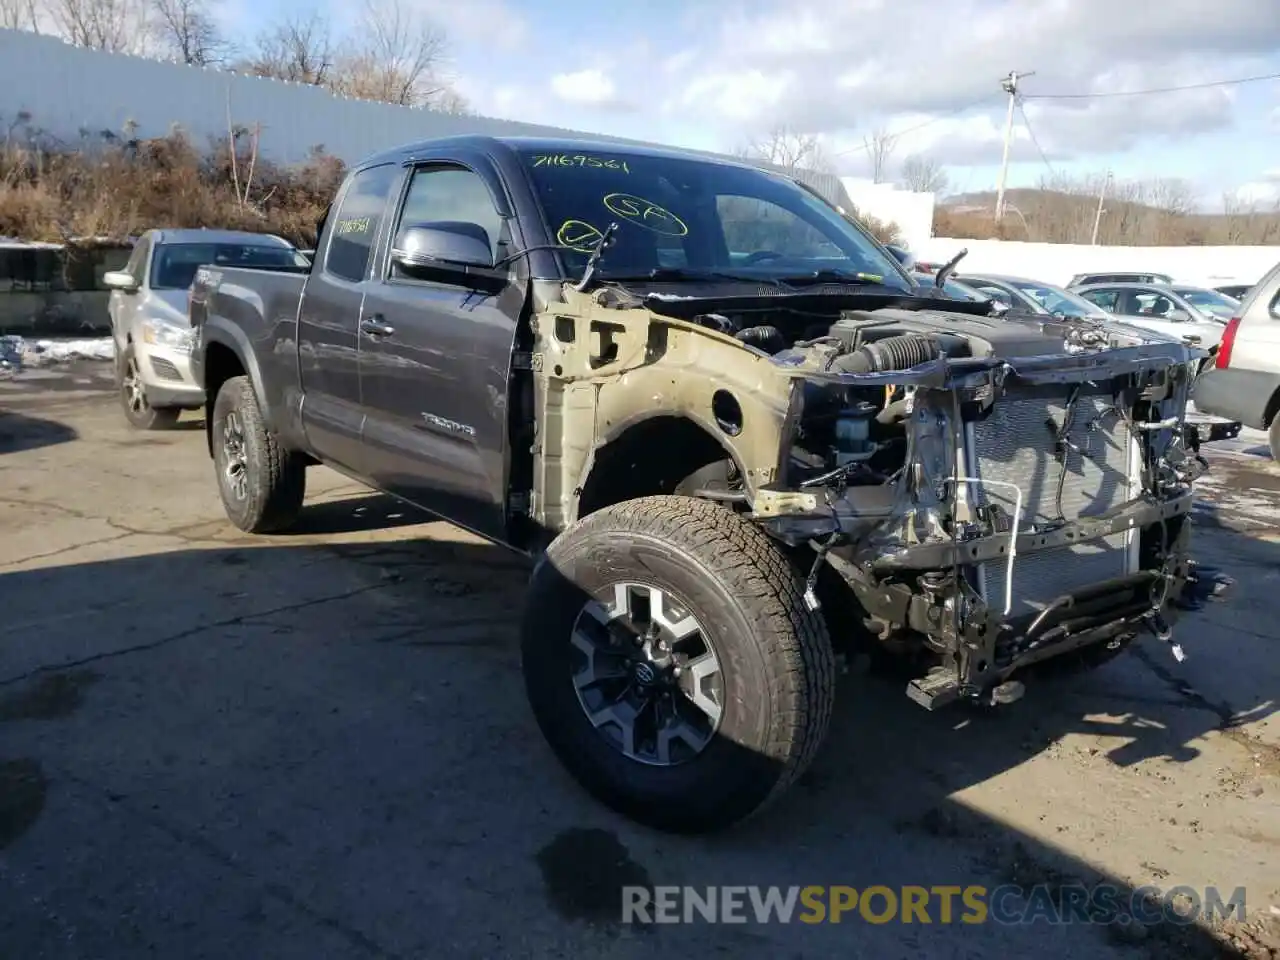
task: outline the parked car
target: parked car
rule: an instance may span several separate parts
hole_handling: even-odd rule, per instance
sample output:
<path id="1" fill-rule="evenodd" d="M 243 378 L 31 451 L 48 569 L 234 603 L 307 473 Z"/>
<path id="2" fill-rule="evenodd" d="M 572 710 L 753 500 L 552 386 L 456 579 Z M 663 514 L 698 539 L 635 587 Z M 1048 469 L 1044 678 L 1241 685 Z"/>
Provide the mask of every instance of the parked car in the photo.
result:
<path id="1" fill-rule="evenodd" d="M 645 824 L 686 833 L 723 828 L 753 813 L 794 783 L 825 739 L 835 695 L 835 646 L 848 653 L 879 642 L 921 664 L 906 694 L 930 710 L 959 700 L 1004 703 L 1022 696 L 1021 668 L 1068 652 L 1099 664 L 1148 629 L 1165 641 L 1177 606 L 1205 589 L 1187 555 L 1197 464 L 1179 444 L 1195 348 L 1044 327 L 1039 319 L 992 321 L 989 302 L 929 297 L 870 235 L 793 181 L 751 165 L 613 143 L 468 136 L 413 144 L 354 165 L 336 197 L 308 273 L 208 266 L 192 284 L 193 368 L 204 392 L 214 480 L 231 523 L 248 533 L 284 530 L 299 517 L 309 464 L 324 463 L 536 559 L 521 629 L 522 666 L 533 715 L 557 757 L 595 797 Z M 1129 389 L 1147 378 L 1171 387 L 1154 395 Z"/>
<path id="2" fill-rule="evenodd" d="M 1068 284 L 1068 288 L 1074 288 L 1079 286 L 1104 283 L 1109 284 L 1120 283 L 1173 284 L 1173 279 L 1169 275 L 1158 273 L 1119 272 L 1078 273 Z"/>
<path id="3" fill-rule="evenodd" d="M 1247 294 L 1236 316 L 1229 321 L 1212 368 L 1206 371 L 1196 383 L 1194 396 L 1196 408 L 1202 412 L 1241 420 L 1248 427 L 1269 431 L 1269 444 L 1273 458 L 1280 462 L 1280 263 Z"/>
<path id="4" fill-rule="evenodd" d="M 1212 288 L 1216 291 L 1232 298 L 1243 301 L 1244 298 L 1255 285 L 1251 284 L 1232 284 Z"/>
<path id="5" fill-rule="evenodd" d="M 197 269 L 203 264 L 234 265 L 287 269 L 304 267 L 308 262 L 287 241 L 272 235 L 235 231 L 150 229 L 138 239 L 123 270 L 104 273 L 104 284 L 112 290 L 108 303 L 114 344 L 117 391 L 126 419 L 135 428 L 147 430 L 166 428 L 177 422 L 183 410 L 202 409 L 204 395 L 190 371 L 191 330 L 188 315 L 188 292 Z"/>
<path id="6" fill-rule="evenodd" d="M 970 288 L 1005 305 L 1009 309 L 1022 309 L 1038 314 L 1099 320 L 1106 321 L 1116 319 L 1099 306 L 1063 288 L 1026 278 L 991 274 L 966 274 L 960 278 Z"/>
<path id="7" fill-rule="evenodd" d="M 1197 307 L 1175 291 L 1173 287 L 1162 284 L 1112 283 L 1069 288 L 1086 300 L 1095 304 L 1126 323 L 1155 330 L 1193 343 L 1204 348 L 1214 347 L 1219 341 L 1225 329 L 1225 323 L 1215 315 Z"/>

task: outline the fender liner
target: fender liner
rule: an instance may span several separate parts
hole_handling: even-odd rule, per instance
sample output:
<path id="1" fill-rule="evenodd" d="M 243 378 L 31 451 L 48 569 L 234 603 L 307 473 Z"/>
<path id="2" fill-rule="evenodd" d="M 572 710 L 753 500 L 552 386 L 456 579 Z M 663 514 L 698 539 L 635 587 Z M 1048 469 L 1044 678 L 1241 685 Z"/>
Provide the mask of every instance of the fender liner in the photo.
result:
<path id="1" fill-rule="evenodd" d="M 754 492 L 755 478 L 749 475 L 738 452 L 716 426 L 709 420 L 687 409 L 656 409 L 643 411 L 614 423 L 599 439 L 586 459 L 575 486 L 570 517 L 565 518 L 570 524 L 580 520 L 581 496 L 599 460 L 600 452 L 619 440 L 632 429 L 663 419 L 681 420 L 697 428 L 718 446 L 734 464 L 743 480 L 749 496 Z"/>

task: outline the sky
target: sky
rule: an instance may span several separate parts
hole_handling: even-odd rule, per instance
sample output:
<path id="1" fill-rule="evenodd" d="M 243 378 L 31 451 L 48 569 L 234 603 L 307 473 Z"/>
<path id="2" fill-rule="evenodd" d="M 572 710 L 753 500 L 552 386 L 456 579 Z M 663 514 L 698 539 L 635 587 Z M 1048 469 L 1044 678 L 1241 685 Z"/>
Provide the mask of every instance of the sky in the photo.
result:
<path id="1" fill-rule="evenodd" d="M 1113 174 L 1119 179 L 1178 177 L 1192 184 L 1202 202 L 1219 206 L 1225 193 L 1268 206 L 1280 198 L 1280 80 L 1135 96 L 1079 97 L 1195 84 L 1280 73 L 1280 0 L 831 0 L 652 0 L 631 4 L 567 0 L 391 0 L 409 6 L 448 32 L 448 72 L 479 114 L 717 151 L 730 151 L 781 127 L 818 137 L 838 174 L 870 175 L 865 139 L 879 130 L 898 137 L 886 171 L 891 180 L 907 155 L 921 154 L 944 164 L 953 193 L 991 189 L 997 182 L 1007 104 L 999 82 L 1011 70 L 1035 72 L 1021 81 L 1008 185 L 1033 187 L 1045 177 Z M 315 0 L 223 0 L 227 26 L 249 37 L 274 17 L 316 10 Z M 330 0 L 336 24 L 350 17 L 353 3 Z"/>

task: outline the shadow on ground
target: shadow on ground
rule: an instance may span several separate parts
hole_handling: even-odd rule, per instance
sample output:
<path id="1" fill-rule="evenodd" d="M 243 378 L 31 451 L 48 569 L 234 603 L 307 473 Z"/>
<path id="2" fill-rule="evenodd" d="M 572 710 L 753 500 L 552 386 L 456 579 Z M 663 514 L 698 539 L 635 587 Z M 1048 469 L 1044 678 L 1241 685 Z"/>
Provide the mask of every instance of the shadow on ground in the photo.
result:
<path id="1" fill-rule="evenodd" d="M 78 956 L 39 949 L 74 930 L 80 949 L 105 960 L 149 949 L 174 957 L 207 947 L 216 955 L 406 957 L 489 949 L 488 955 L 546 955 L 544 943 L 571 943 L 582 923 L 605 932 L 601 957 L 680 949 L 689 928 L 654 928 L 635 953 L 619 923 L 620 885 L 655 883 L 1043 884 L 1053 897 L 1074 881 L 1130 889 L 1060 849 L 976 812 L 954 795 L 1023 764 L 1068 734 L 1106 732 L 1123 741 L 1107 758 L 1122 767 L 1152 756 L 1185 763 L 1204 734 L 1237 724 L 1237 712 L 1187 709 L 1183 698 L 1197 696 L 1168 661 L 1169 698 L 1134 699 L 1111 721 L 1095 720 L 1090 675 L 1046 680 L 1001 713 L 923 711 L 906 700 L 899 685 L 877 677 L 846 677 L 829 741 L 817 763 L 787 798 L 729 834 L 704 839 L 655 835 L 613 818 L 581 795 L 554 763 L 527 715 L 513 626 L 528 565 L 500 548 L 434 541 L 292 546 L 280 537 L 214 549 L 198 549 L 0 575 L 0 732 L 11 756 L 0 759 L 0 887 L 15 885 L 41 916 L 14 915 L 20 899 L 0 898 L 0 927 L 16 956 Z M 1198 927 L 1165 923 L 1145 930 L 1120 925 L 1079 934 L 1159 956 L 1246 957 Z M 938 955 L 952 933 L 889 926 L 850 929 L 847 956 Z M 399 520 L 406 509 L 380 496 L 357 512 L 349 501 L 309 507 L 302 529 L 322 534 Z M 777 955 L 776 950 L 720 928 L 735 954 Z M 972 876 L 930 877 L 935 857 L 970 865 Z M 1280 564 L 1280 546 L 1254 543 L 1252 562 Z M 75 598 L 83 617 L 48 611 L 49 598 Z M 996 939 L 966 939 L 965 956 L 994 954 Z M 466 914 L 470 895 L 504 905 Z M 1255 719 L 1276 707 L 1269 701 L 1240 705 Z"/>
<path id="2" fill-rule="evenodd" d="M 0 410 L 0 455 L 36 449 L 72 441 L 78 439 L 78 432 L 73 428 L 60 422 L 9 411 Z"/>

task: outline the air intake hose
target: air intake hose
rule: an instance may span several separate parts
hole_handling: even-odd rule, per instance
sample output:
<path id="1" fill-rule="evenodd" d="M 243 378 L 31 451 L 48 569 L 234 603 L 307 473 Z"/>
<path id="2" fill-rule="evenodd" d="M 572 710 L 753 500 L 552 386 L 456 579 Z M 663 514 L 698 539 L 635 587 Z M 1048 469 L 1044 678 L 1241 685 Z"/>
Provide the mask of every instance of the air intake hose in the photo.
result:
<path id="1" fill-rule="evenodd" d="M 735 338 L 743 343 L 757 348 L 769 354 L 777 353 L 787 345 L 782 333 L 775 325 L 759 325 L 742 329 L 735 334 Z"/>
<path id="2" fill-rule="evenodd" d="M 889 337 L 865 344 L 857 349 L 834 360 L 831 366 L 843 373 L 858 374 L 903 370 L 937 359 L 942 355 L 939 342 L 932 337 L 916 334 L 908 334 Z"/>

